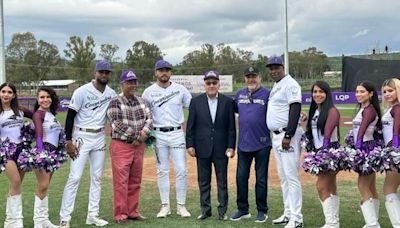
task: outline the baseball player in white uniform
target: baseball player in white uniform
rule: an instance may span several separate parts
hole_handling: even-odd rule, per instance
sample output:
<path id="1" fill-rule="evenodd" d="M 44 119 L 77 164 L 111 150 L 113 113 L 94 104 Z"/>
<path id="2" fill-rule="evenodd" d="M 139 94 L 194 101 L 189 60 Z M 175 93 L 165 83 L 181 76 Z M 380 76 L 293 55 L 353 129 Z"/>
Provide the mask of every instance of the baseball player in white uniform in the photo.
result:
<path id="1" fill-rule="evenodd" d="M 90 168 L 90 185 L 88 211 L 86 222 L 89 225 L 104 226 L 109 223 L 99 217 L 99 205 L 101 194 L 101 180 L 104 163 L 105 153 L 105 137 L 104 128 L 106 121 L 106 113 L 110 100 L 117 95 L 107 84 L 112 72 L 111 65 L 108 61 L 98 61 L 95 67 L 94 80 L 82 86 L 73 92 L 66 119 L 65 129 L 67 142 L 66 143 L 67 152 L 71 158 L 69 177 L 65 186 L 62 201 L 60 212 L 60 227 L 65 228 L 69 228 L 71 217 L 80 180 L 87 160 L 89 160 Z"/>
<path id="2" fill-rule="evenodd" d="M 191 94 L 184 86 L 170 81 L 172 66 L 170 63 L 164 60 L 160 60 L 155 63 L 155 69 L 156 83 L 145 89 L 142 96 L 148 103 L 152 112 L 153 118 L 153 125 L 156 137 L 155 149 L 155 153 L 157 161 L 157 178 L 161 201 L 161 208 L 157 216 L 159 218 L 164 218 L 171 214 L 169 198 L 170 185 L 169 178 L 169 164 L 171 158 L 174 167 L 176 182 L 177 214 L 183 217 L 190 217 L 191 215 L 187 210 L 185 206 L 187 187 L 187 179 L 185 135 L 181 127 L 184 120 L 183 108 L 188 108 L 191 100 Z"/>
<path id="3" fill-rule="evenodd" d="M 285 228 L 298 228 L 303 227 L 303 217 L 301 212 L 302 202 L 302 194 L 301 185 L 298 172 L 300 159 L 300 139 L 303 132 L 301 128 L 298 124 L 301 110 L 301 88 L 297 82 L 289 75 L 285 75 L 282 58 L 277 56 L 271 56 L 268 60 L 267 67 L 272 78 L 275 82 L 269 96 L 266 121 L 269 129 L 273 132 L 272 145 L 274 150 L 283 197 L 284 207 L 284 214 L 277 219 L 273 220 L 273 224 L 286 224 Z"/>

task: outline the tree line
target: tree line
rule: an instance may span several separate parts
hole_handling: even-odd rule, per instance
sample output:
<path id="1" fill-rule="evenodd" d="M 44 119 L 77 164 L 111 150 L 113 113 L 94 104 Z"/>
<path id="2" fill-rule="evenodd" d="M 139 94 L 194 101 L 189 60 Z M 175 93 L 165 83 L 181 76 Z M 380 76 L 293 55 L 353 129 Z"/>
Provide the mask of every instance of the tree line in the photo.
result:
<path id="1" fill-rule="evenodd" d="M 143 41 L 137 41 L 133 43 L 131 48 L 125 51 L 125 58 L 115 56 L 120 47 L 116 44 L 101 44 L 99 53 L 94 52 L 97 44 L 91 35 L 84 38 L 77 36 L 71 36 L 67 41 L 62 56 L 56 45 L 43 40 L 37 40 L 32 32 L 13 34 L 11 41 L 6 47 L 6 69 L 7 81 L 15 83 L 30 82 L 38 82 L 42 80 L 69 79 L 85 82 L 92 78 L 91 73 L 96 59 L 105 59 L 111 61 L 117 75 L 124 68 L 134 69 L 139 76 L 143 84 L 153 81 L 153 70 L 154 62 L 166 56 L 156 44 Z M 265 63 L 269 57 L 260 54 L 256 56 L 250 51 L 232 47 L 226 44 L 222 43 L 216 45 L 205 43 L 197 50 L 191 51 L 184 56 L 181 62 L 174 66 L 174 74 L 194 75 L 203 74 L 206 70 L 215 69 L 222 74 L 233 75 L 234 82 L 243 82 L 243 70 L 249 66 L 255 66 L 261 71 L 262 75 L 266 75 Z M 290 75 L 300 79 L 307 79 L 321 76 L 324 71 L 329 70 L 328 57 L 314 46 L 300 52 L 289 52 Z M 116 81 L 117 77 L 112 78 Z"/>

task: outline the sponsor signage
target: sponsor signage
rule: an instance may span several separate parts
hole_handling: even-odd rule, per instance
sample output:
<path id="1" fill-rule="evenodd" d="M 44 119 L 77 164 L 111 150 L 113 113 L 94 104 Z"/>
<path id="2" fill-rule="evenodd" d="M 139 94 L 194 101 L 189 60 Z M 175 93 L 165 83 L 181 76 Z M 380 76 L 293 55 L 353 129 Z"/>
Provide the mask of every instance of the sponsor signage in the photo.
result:
<path id="1" fill-rule="evenodd" d="M 202 75 L 172 75 L 171 77 L 171 81 L 175 82 L 184 86 L 188 89 L 190 93 L 201 93 L 205 92 L 204 87 L 204 76 Z M 220 82 L 220 87 L 219 92 L 224 93 L 230 93 L 233 91 L 232 76 L 233 75 L 221 75 L 219 76 Z"/>
<path id="2" fill-rule="evenodd" d="M 356 95 L 355 97 L 355 92 L 332 92 L 332 96 L 334 104 L 356 104 L 357 102 Z M 302 104 L 310 104 L 311 102 L 311 93 L 303 93 L 302 96 Z M 379 100 L 381 100 L 381 94 L 379 93 L 378 92 Z"/>

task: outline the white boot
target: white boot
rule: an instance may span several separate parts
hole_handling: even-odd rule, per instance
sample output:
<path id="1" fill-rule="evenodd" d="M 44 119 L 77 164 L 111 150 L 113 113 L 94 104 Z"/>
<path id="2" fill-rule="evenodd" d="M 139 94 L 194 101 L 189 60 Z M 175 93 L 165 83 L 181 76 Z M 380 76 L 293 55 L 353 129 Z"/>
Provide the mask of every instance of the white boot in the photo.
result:
<path id="1" fill-rule="evenodd" d="M 370 198 L 370 199 L 364 202 L 361 206 L 362 213 L 366 224 L 362 227 L 365 228 L 380 228 L 380 224 L 378 222 L 378 218 L 376 212 L 377 214 L 376 207 L 374 201 L 374 199 Z"/>
<path id="2" fill-rule="evenodd" d="M 325 217 L 325 225 L 320 228 L 339 228 L 339 218 L 338 214 L 339 210 L 339 198 L 335 195 L 331 195 L 331 196 L 324 200 L 323 202 L 321 201 L 322 206 L 324 215 Z"/>
<path id="3" fill-rule="evenodd" d="M 392 193 L 385 196 L 386 200 L 385 202 L 385 206 L 391 222 L 393 228 L 400 228 L 400 202 L 397 196 L 397 195 Z"/>
<path id="4" fill-rule="evenodd" d="M 35 195 L 34 212 L 33 218 L 34 224 L 34 228 L 57 228 L 59 227 L 55 225 L 50 222 L 48 218 L 49 217 L 48 210 L 48 198 L 47 196 L 41 200 L 38 196 Z"/>
<path id="5" fill-rule="evenodd" d="M 4 228 L 23 228 L 23 224 L 22 205 L 22 198 L 20 193 L 19 195 L 9 196 L 7 199 L 6 214 L 6 218 L 4 222 Z"/>
<path id="6" fill-rule="evenodd" d="M 375 212 L 376 212 L 377 219 L 379 219 L 380 203 L 379 199 L 374 198 L 371 200 L 373 200 L 375 208 Z"/>

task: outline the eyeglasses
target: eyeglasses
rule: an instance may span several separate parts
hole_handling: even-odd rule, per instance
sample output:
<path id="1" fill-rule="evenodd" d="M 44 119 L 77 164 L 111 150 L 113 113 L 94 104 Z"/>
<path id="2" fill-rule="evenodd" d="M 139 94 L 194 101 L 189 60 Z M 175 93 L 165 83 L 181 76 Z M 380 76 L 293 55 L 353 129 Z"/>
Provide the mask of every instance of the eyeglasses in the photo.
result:
<path id="1" fill-rule="evenodd" d="M 208 86 L 212 85 L 216 85 L 219 83 L 216 81 L 208 81 L 204 83 Z"/>
<path id="2" fill-rule="evenodd" d="M 97 72 L 99 72 L 99 74 L 107 74 L 107 75 L 111 73 L 110 71 L 105 70 L 101 70 Z"/>

